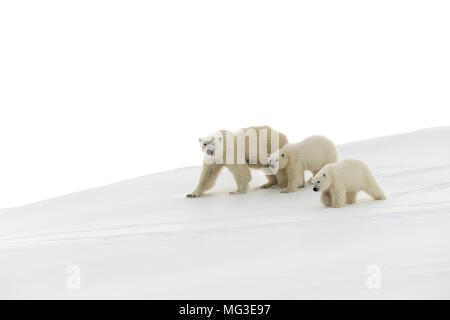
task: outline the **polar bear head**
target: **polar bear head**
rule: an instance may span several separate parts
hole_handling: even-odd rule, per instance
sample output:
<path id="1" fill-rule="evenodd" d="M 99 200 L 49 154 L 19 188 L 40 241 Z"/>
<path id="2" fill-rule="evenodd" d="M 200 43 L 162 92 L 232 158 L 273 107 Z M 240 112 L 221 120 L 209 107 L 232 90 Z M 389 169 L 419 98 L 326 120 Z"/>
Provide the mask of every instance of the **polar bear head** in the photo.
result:
<path id="1" fill-rule="evenodd" d="M 213 156 L 213 155 L 215 151 L 215 144 L 214 137 L 210 136 L 206 136 L 208 137 L 198 139 L 200 146 L 201 149 L 204 154 L 208 156 Z"/>
<path id="2" fill-rule="evenodd" d="M 201 149 L 205 156 L 208 157 L 214 158 L 216 153 L 217 145 L 220 145 L 223 139 L 223 138 L 220 132 L 216 132 L 212 134 L 207 136 L 208 137 L 200 138 L 198 139 Z"/>
<path id="3" fill-rule="evenodd" d="M 277 171 L 286 167 L 288 163 L 288 158 L 286 152 L 282 149 L 275 152 L 270 155 L 267 155 L 267 159 L 269 166 L 269 168 L 275 171 Z"/>
<path id="4" fill-rule="evenodd" d="M 317 192 L 322 191 L 322 192 L 327 190 L 331 185 L 332 181 L 332 179 L 329 168 L 330 167 L 326 166 L 323 168 L 313 177 L 311 182 L 313 186 L 313 191 Z"/>

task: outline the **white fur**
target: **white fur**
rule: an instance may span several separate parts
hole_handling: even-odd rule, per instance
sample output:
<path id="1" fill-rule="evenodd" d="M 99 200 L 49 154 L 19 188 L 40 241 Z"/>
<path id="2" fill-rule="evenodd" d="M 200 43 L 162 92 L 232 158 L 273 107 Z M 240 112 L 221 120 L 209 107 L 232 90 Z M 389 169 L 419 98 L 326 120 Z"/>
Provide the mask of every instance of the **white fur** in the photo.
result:
<path id="1" fill-rule="evenodd" d="M 321 202 L 326 206 L 337 208 L 347 204 L 351 204 L 356 202 L 358 191 L 364 191 L 376 200 L 382 200 L 386 199 L 385 195 L 377 183 L 375 178 L 370 170 L 362 161 L 353 159 L 348 159 L 335 163 L 326 165 L 312 178 L 313 190 L 321 192 Z"/>
<path id="2" fill-rule="evenodd" d="M 260 169 L 268 167 L 265 156 L 263 158 L 259 156 L 259 143 L 254 144 L 256 145 L 255 153 L 256 157 L 252 162 L 252 155 L 249 151 L 249 137 L 245 135 L 248 131 L 253 133 L 257 143 L 259 137 L 260 131 L 266 130 L 268 139 L 266 142 L 264 153 L 273 151 L 270 137 L 275 136 L 279 138 L 279 146 L 283 146 L 287 143 L 287 139 L 285 135 L 274 130 L 267 126 L 251 127 L 243 129 L 235 133 L 223 130 L 217 132 L 205 138 L 200 138 L 199 142 L 204 155 L 203 167 L 198 184 L 195 190 L 186 196 L 192 198 L 201 197 L 205 192 L 213 187 L 219 174 L 223 167 L 227 167 L 233 175 L 237 185 L 237 190 L 231 194 L 239 194 L 248 192 L 251 177 L 250 168 L 255 169 Z M 281 172 L 275 175 L 271 174 L 266 174 L 268 182 L 261 187 L 266 188 L 276 185 L 279 186 L 285 186 L 285 173 Z M 218 148 L 219 144 L 223 146 L 227 146 L 227 139 L 232 139 L 234 149 L 231 155 L 231 162 L 227 162 L 227 148 Z M 238 142 L 242 140 L 244 152 L 241 159 L 238 158 Z"/>
<path id="3" fill-rule="evenodd" d="M 322 136 L 311 136 L 298 143 L 292 144 L 287 144 L 278 151 L 277 151 L 268 157 L 270 166 L 275 172 L 279 170 L 286 170 L 287 178 L 287 189 L 283 191 L 288 193 L 297 191 L 297 187 L 305 187 L 304 171 L 310 171 L 314 176 L 324 165 L 331 163 L 336 162 L 338 158 L 336 148 L 333 142 L 327 138 Z"/>
<path id="4" fill-rule="evenodd" d="M 218 131 L 204 138 L 199 138 L 198 140 L 202 151 L 207 159 L 209 159 L 213 160 L 214 156 L 215 156 L 216 144 L 220 143 L 222 139 L 221 133 L 222 132 Z"/>

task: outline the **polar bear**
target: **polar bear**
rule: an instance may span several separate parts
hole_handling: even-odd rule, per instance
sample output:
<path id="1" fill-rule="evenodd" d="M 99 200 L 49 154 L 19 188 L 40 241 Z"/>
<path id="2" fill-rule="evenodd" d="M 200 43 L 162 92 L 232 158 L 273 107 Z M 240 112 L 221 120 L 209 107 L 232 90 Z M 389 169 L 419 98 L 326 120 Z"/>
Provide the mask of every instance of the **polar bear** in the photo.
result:
<path id="1" fill-rule="evenodd" d="M 267 152 L 273 152 L 288 143 L 287 137 L 283 134 L 267 126 L 256 126 L 242 129 L 235 133 L 225 130 L 221 130 L 204 138 L 200 138 L 199 142 L 204 155 L 203 166 L 198 185 L 195 190 L 186 196 L 192 198 L 201 197 L 205 192 L 213 187 L 219 174 L 223 167 L 227 167 L 231 172 L 237 184 L 237 190 L 230 194 L 236 194 L 247 193 L 251 176 L 250 169 L 255 169 L 268 168 L 268 164 L 266 156 Z M 286 173 L 282 171 L 274 174 L 270 171 L 265 171 L 268 182 L 260 187 L 268 188 L 276 185 L 282 187 L 286 184 Z"/>
<path id="2" fill-rule="evenodd" d="M 329 139 L 323 136 L 311 136 L 298 143 L 292 144 L 287 144 L 276 152 L 268 156 L 269 163 L 269 167 L 276 172 L 278 170 L 285 170 L 287 177 L 287 188 L 280 192 L 289 193 L 297 191 L 297 187 L 305 187 L 304 171 L 309 171 L 314 175 L 323 167 L 330 163 L 336 162 L 338 158 L 337 149 L 333 142 Z"/>
<path id="3" fill-rule="evenodd" d="M 383 200 L 387 198 L 376 181 L 371 171 L 362 161 L 353 159 L 346 159 L 337 163 L 329 164 L 322 168 L 312 179 L 313 191 L 317 192 L 321 191 L 321 202 L 326 206 L 336 208 L 341 207 L 346 204 L 351 204 L 356 202 L 358 191 L 364 191 L 376 200 Z"/>

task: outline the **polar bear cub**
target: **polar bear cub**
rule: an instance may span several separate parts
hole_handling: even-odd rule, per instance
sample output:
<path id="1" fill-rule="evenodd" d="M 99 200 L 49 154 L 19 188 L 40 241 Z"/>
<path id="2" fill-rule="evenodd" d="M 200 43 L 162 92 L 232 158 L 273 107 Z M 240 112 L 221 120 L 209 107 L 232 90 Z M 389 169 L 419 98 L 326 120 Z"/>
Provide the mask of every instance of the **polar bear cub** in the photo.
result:
<path id="1" fill-rule="evenodd" d="M 341 207 L 346 204 L 351 204 L 356 202 L 358 191 L 364 191 L 376 200 L 382 200 L 386 199 L 385 195 L 376 181 L 371 171 L 362 161 L 353 159 L 346 159 L 337 163 L 329 164 L 322 168 L 312 179 L 313 189 L 316 192 L 321 192 L 321 202 L 326 206 L 336 208 Z"/>
<path id="2" fill-rule="evenodd" d="M 305 187 L 304 171 L 309 171 L 314 175 L 327 164 L 335 162 L 338 160 L 337 148 L 331 140 L 323 136 L 311 136 L 298 143 L 292 144 L 287 144 L 274 153 L 268 156 L 269 166 L 274 172 L 278 172 L 280 170 L 285 170 L 287 177 L 287 188 L 281 192 L 286 193 L 296 192 L 298 187 Z"/>

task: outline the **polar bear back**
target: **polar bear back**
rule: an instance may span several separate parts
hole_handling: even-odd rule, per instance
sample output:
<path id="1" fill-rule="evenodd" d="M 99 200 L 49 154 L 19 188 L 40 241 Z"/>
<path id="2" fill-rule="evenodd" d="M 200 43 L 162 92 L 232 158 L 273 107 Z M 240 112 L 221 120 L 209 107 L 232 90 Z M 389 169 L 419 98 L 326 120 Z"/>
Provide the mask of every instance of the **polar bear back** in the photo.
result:
<path id="1" fill-rule="evenodd" d="M 252 126 L 254 127 L 243 128 L 233 134 L 236 136 L 236 147 L 237 145 L 237 140 L 240 136 L 240 138 L 245 137 L 245 158 L 248 163 L 249 167 L 254 168 L 260 168 L 267 165 L 267 160 L 265 156 L 274 152 L 285 146 L 288 142 L 286 135 L 280 132 L 273 129 L 269 126 Z M 256 135 L 257 142 L 256 147 L 257 164 L 249 163 L 250 157 L 249 153 L 250 149 L 249 131 L 253 131 Z M 264 132 L 265 130 L 265 136 L 259 136 Z M 259 150 L 263 146 L 265 150 Z M 259 156 L 263 156 L 262 158 Z"/>
<path id="2" fill-rule="evenodd" d="M 303 168 L 312 172 L 316 172 L 318 171 L 327 164 L 336 162 L 338 158 L 337 150 L 335 144 L 329 139 L 323 136 L 311 136 L 298 143 L 286 146 L 286 148 L 291 149 L 295 153 L 297 158 L 301 160 Z"/>
<path id="3" fill-rule="evenodd" d="M 367 165 L 361 161 L 356 159 L 346 159 L 330 166 L 334 172 L 335 178 L 342 182 L 345 186 L 346 190 L 350 192 L 356 192 L 365 189 L 373 183 L 374 179 L 373 175 Z"/>

